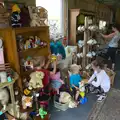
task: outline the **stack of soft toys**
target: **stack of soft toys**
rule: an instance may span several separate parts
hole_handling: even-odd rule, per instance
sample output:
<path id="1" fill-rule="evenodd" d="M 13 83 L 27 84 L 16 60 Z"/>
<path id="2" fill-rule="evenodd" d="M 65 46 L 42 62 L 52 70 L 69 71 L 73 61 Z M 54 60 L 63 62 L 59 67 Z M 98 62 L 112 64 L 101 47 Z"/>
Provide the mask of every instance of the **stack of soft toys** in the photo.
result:
<path id="1" fill-rule="evenodd" d="M 18 37 L 17 35 L 18 46 L 19 50 L 17 51 L 20 51 L 32 48 L 36 48 L 41 47 L 39 48 L 46 47 L 47 46 L 47 42 L 43 41 L 37 36 L 29 36 L 28 39 L 25 39 L 23 36 L 19 35 Z"/>

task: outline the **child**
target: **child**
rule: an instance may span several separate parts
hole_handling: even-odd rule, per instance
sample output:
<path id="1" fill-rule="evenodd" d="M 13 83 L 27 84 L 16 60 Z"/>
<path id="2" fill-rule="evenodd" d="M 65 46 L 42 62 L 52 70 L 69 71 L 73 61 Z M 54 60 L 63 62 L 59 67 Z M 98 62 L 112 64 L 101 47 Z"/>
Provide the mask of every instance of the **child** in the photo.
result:
<path id="1" fill-rule="evenodd" d="M 57 67 L 57 60 L 53 61 L 53 68 L 54 69 L 50 70 L 50 75 L 51 85 L 54 90 L 58 92 L 56 93 L 59 94 L 59 90 L 62 85 L 63 84 L 64 84 L 63 80 L 61 80 L 60 76 L 60 72 L 58 68 Z M 50 61 L 49 59 L 46 65 L 45 69 L 47 69 L 51 62 Z"/>
<path id="2" fill-rule="evenodd" d="M 94 73 L 91 77 L 88 82 L 89 86 L 89 88 L 93 88 L 93 90 L 91 91 L 94 91 L 97 95 L 98 93 L 99 98 L 98 99 L 99 102 L 103 101 L 106 97 L 106 93 L 109 92 L 110 88 L 110 79 L 106 72 L 103 70 L 104 66 L 99 60 L 94 60 L 91 65 L 92 65 L 92 69 L 94 70 Z"/>
<path id="3" fill-rule="evenodd" d="M 72 89 L 73 95 L 75 100 L 78 101 L 79 93 L 79 88 L 78 90 L 79 86 L 79 83 L 82 79 L 79 73 L 80 68 L 81 67 L 75 64 L 73 64 L 72 66 L 71 64 L 70 70 L 71 68 L 70 72 L 72 72 L 68 74 L 70 74 L 69 80 L 70 78 L 70 86 Z"/>

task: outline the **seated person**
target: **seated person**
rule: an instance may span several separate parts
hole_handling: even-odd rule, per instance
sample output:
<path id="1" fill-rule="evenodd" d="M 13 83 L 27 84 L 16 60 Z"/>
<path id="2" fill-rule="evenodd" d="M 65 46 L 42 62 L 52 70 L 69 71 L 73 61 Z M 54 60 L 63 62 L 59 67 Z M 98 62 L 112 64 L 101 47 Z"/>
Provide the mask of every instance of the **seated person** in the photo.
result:
<path id="1" fill-rule="evenodd" d="M 92 65 L 92 69 L 94 70 L 94 73 L 90 78 L 88 82 L 88 87 L 90 91 L 97 94 L 97 96 L 99 96 L 98 100 L 99 102 L 103 101 L 106 97 L 106 93 L 109 92 L 110 88 L 110 79 L 106 72 L 104 70 L 104 65 L 98 60 L 94 60 L 91 65 Z"/>

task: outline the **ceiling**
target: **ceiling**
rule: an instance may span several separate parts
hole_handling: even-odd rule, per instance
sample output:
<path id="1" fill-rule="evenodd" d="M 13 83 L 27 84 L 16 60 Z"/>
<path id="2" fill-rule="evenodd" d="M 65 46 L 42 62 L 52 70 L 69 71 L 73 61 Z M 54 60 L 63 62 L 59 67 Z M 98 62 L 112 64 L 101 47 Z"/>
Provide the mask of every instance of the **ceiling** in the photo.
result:
<path id="1" fill-rule="evenodd" d="M 120 7 L 120 0 L 95 0 L 100 3 L 106 4 L 115 8 L 118 7 Z"/>

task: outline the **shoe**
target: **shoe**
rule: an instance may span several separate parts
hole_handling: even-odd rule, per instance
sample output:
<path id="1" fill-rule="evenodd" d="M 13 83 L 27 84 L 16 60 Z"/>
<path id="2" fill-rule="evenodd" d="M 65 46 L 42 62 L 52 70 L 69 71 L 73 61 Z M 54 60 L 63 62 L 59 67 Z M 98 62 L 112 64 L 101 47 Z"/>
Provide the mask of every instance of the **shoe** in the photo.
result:
<path id="1" fill-rule="evenodd" d="M 82 58 L 83 57 L 83 53 L 78 53 L 77 56 L 78 58 Z"/>
<path id="2" fill-rule="evenodd" d="M 86 43 L 89 45 L 93 45 L 97 44 L 97 41 L 95 39 L 91 39 Z"/>
<path id="3" fill-rule="evenodd" d="M 97 102 L 103 102 L 105 100 L 107 96 L 105 95 L 100 95 L 98 99 L 97 98 Z"/>
<path id="4" fill-rule="evenodd" d="M 89 53 L 86 55 L 88 58 L 92 58 L 93 57 L 91 52 L 87 52 Z"/>
<path id="5" fill-rule="evenodd" d="M 84 45 L 84 41 L 83 40 L 79 40 L 78 43 L 79 48 L 82 48 Z"/>

